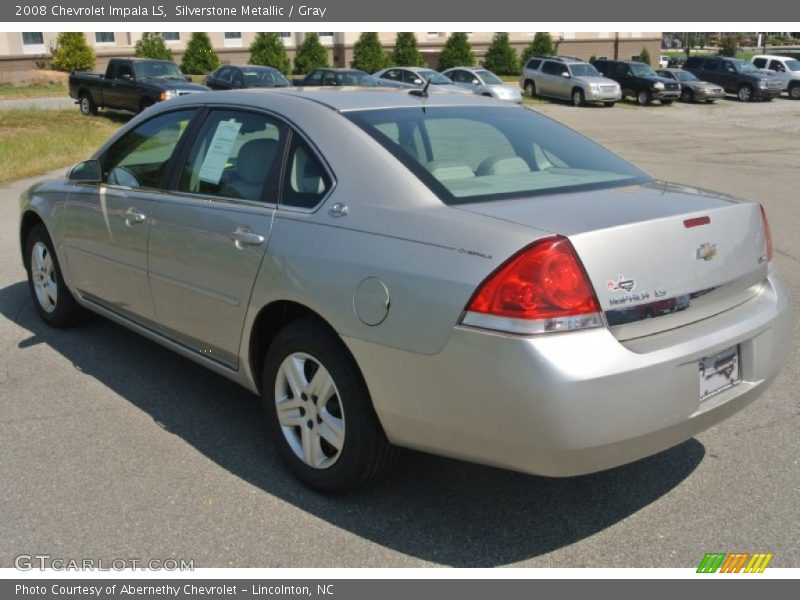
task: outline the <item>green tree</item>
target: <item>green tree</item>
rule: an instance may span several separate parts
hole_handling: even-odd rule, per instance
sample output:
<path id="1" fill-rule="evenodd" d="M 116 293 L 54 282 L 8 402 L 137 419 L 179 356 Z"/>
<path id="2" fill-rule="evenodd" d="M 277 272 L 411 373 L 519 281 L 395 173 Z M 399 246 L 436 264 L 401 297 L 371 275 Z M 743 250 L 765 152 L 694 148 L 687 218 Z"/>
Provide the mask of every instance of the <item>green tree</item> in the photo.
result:
<path id="1" fill-rule="evenodd" d="M 329 67 L 328 55 L 327 51 L 321 44 L 317 33 L 311 32 L 305 34 L 303 41 L 298 48 L 295 56 L 293 73 L 298 74 L 307 74 L 317 68 L 325 67 Z"/>
<path id="2" fill-rule="evenodd" d="M 421 54 L 418 48 L 415 34 L 411 32 L 401 32 L 397 34 L 394 50 L 391 57 L 393 63 L 399 66 L 422 66 L 425 64 Z"/>
<path id="3" fill-rule="evenodd" d="M 264 33 L 257 33 L 250 47 L 250 55 L 249 64 L 273 67 L 282 73 L 287 75 L 290 71 L 291 63 L 286 51 L 283 42 L 278 34 L 274 32 L 268 32 Z"/>
<path id="4" fill-rule="evenodd" d="M 556 54 L 556 50 L 550 33 L 546 32 L 537 32 L 534 37 L 530 45 L 525 48 L 522 54 L 523 61 L 526 62 L 531 56 L 551 56 Z"/>
<path id="5" fill-rule="evenodd" d="M 720 41 L 719 54 L 723 56 L 735 57 L 738 51 L 738 40 L 736 36 L 731 34 L 727 34 L 722 37 Z"/>
<path id="6" fill-rule="evenodd" d="M 449 36 L 440 55 L 437 68 L 440 72 L 450 68 L 460 66 L 472 66 L 475 62 L 475 57 L 473 53 L 466 33 L 462 32 L 455 32 Z"/>
<path id="7" fill-rule="evenodd" d="M 373 73 L 391 65 L 391 60 L 387 52 L 384 51 L 382 45 L 376 32 L 363 32 L 354 45 L 353 58 L 351 65 L 352 68 L 359 69 L 368 73 Z"/>
<path id="8" fill-rule="evenodd" d="M 639 55 L 639 62 L 649 65 L 651 64 L 651 58 L 649 52 L 646 47 L 643 47 Z"/>
<path id="9" fill-rule="evenodd" d="M 64 32 L 58 34 L 55 46 L 52 50 L 53 59 L 52 64 L 54 70 L 69 72 L 75 70 L 92 70 L 95 64 L 96 58 L 95 52 L 87 43 L 83 33 L 77 32 Z"/>
<path id="10" fill-rule="evenodd" d="M 167 48 L 165 43 L 160 33 L 145 32 L 135 45 L 135 56 L 145 58 L 164 60 L 172 60 L 172 54 L 171 50 Z"/>
<path id="11" fill-rule="evenodd" d="M 181 66 L 182 70 L 186 73 L 193 74 L 204 74 L 213 71 L 219 67 L 220 63 L 219 59 L 211 44 L 211 42 L 207 34 L 202 32 L 193 32 L 182 57 Z"/>
<path id="12" fill-rule="evenodd" d="M 499 75 L 515 75 L 519 74 L 520 66 L 519 59 L 509 40 L 509 34 L 505 32 L 500 32 L 494 34 L 492 42 L 487 50 L 484 61 L 485 68 Z"/>

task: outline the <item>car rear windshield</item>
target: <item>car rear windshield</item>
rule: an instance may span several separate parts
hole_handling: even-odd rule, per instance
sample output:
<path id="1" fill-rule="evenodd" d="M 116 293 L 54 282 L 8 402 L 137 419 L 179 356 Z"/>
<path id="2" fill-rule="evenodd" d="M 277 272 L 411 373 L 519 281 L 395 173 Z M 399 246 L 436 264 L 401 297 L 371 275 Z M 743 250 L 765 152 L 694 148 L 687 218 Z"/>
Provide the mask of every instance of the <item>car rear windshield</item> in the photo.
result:
<path id="1" fill-rule="evenodd" d="M 343 113 L 386 148 L 447 204 L 458 204 L 615 187 L 650 181 L 648 176 L 608 150 L 568 128 L 523 107 L 418 107 L 356 111 Z"/>

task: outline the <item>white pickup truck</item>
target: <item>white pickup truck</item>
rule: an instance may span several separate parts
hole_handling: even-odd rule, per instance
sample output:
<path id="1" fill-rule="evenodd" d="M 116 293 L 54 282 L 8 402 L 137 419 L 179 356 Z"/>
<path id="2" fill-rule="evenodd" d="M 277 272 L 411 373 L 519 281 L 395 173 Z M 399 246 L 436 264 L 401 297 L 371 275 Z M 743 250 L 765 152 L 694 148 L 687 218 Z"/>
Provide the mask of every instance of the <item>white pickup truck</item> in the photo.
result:
<path id="1" fill-rule="evenodd" d="M 793 99 L 800 99 L 800 61 L 791 57 L 771 55 L 757 55 L 750 58 L 753 65 L 760 69 L 770 72 L 783 81 L 783 91 L 788 92 L 789 97 Z"/>

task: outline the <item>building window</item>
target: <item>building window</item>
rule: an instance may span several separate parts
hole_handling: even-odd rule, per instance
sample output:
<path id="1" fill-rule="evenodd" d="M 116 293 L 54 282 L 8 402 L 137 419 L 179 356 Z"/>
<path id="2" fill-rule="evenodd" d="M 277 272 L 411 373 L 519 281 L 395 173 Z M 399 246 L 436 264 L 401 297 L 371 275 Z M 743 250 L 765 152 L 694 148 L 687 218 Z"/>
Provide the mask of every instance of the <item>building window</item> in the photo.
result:
<path id="1" fill-rule="evenodd" d="M 611 37 L 611 33 L 609 32 L 598 32 L 598 37 L 602 39 L 607 39 Z"/>
<path id="2" fill-rule="evenodd" d="M 427 36 L 430 38 L 437 38 L 440 36 L 440 32 L 427 32 Z"/>
<path id="3" fill-rule="evenodd" d="M 111 32 L 95 32 L 95 43 L 99 45 L 102 44 L 106 45 L 115 44 L 115 33 Z"/>
<path id="4" fill-rule="evenodd" d="M 224 43 L 225 47 L 242 47 L 242 32 L 224 32 Z"/>
<path id="5" fill-rule="evenodd" d="M 320 32 L 319 35 L 320 40 L 322 43 L 331 44 L 333 43 L 333 39 L 334 33 L 332 32 Z"/>
<path id="6" fill-rule="evenodd" d="M 597 60 L 608 60 L 608 57 L 604 55 L 602 55 L 597 57 Z"/>
<path id="7" fill-rule="evenodd" d="M 562 39 L 566 40 L 575 39 L 577 33 L 573 32 L 563 32 L 563 37 Z"/>
<path id="8" fill-rule="evenodd" d="M 23 53 L 28 54 L 41 54 L 46 52 L 43 35 L 43 32 L 22 32 Z"/>
<path id="9" fill-rule="evenodd" d="M 282 41 L 284 45 L 292 45 L 293 43 L 292 33 L 290 32 L 279 32 L 278 34 Z"/>
<path id="10" fill-rule="evenodd" d="M 170 43 L 175 43 L 180 41 L 180 32 L 161 32 L 161 36 L 165 42 Z"/>

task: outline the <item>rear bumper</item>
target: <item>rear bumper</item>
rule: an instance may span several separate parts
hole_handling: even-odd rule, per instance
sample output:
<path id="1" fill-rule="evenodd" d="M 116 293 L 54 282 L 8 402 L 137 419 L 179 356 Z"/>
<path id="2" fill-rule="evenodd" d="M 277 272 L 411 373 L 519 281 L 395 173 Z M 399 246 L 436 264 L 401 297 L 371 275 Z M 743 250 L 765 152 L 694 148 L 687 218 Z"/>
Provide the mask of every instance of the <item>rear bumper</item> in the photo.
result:
<path id="1" fill-rule="evenodd" d="M 675 445 L 730 416 L 763 393 L 782 366 L 790 348 L 792 317 L 791 301 L 777 275 L 772 274 L 758 297 L 721 314 L 675 330 L 622 344 L 606 329 L 526 337 L 513 337 L 457 326 L 443 351 L 435 355 L 419 355 L 353 339 L 345 339 L 364 374 L 379 417 L 389 438 L 396 444 L 463 459 L 546 476 L 571 476 L 597 471 L 640 459 Z M 740 348 L 742 383 L 700 403 L 698 361 L 736 344 Z"/>

